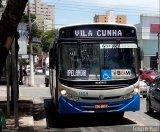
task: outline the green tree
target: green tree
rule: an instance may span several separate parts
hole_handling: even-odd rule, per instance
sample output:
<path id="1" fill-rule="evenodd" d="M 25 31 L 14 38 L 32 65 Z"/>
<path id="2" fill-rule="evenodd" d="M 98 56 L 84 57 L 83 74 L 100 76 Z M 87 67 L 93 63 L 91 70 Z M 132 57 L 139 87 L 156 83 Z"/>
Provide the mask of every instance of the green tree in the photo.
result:
<path id="1" fill-rule="evenodd" d="M 30 34 L 32 39 L 33 38 L 35 37 L 36 38 L 41 38 L 41 34 L 44 32 L 41 30 L 39 30 L 37 25 L 36 22 L 33 21 L 36 21 L 36 15 L 35 14 L 31 14 L 31 20 L 32 24 L 31 29 L 31 34 Z M 40 46 L 36 45 L 32 45 L 33 53 L 37 53 L 37 55 L 40 50 Z M 22 17 L 21 22 L 28 23 L 29 20 L 27 19 L 29 18 L 28 15 L 29 14 L 24 14 Z M 29 46 L 27 49 L 27 53 L 29 53 Z"/>
<path id="2" fill-rule="evenodd" d="M 41 40 L 42 44 L 42 49 L 44 52 L 48 52 L 49 51 L 49 47 L 52 42 L 55 41 L 58 31 L 57 29 L 53 29 L 55 30 L 50 30 L 43 33 L 42 34 Z"/>
<path id="3" fill-rule="evenodd" d="M 41 38 L 41 33 L 42 35 L 43 31 L 38 29 L 38 27 L 36 23 L 35 22 L 32 26 L 31 31 L 31 35 L 33 39 L 34 37 L 37 38 Z M 32 48 L 34 54 L 36 54 L 34 53 L 39 54 L 40 50 L 41 52 L 41 47 L 38 45 L 34 45 L 33 43 Z"/>
<path id="4" fill-rule="evenodd" d="M 28 17 L 29 19 L 28 14 L 24 14 L 21 19 L 21 22 L 28 23 Z M 36 15 L 34 14 L 30 14 L 31 16 L 31 22 L 34 22 L 36 19 Z"/>
<path id="5" fill-rule="evenodd" d="M 38 29 L 38 27 L 36 23 L 34 23 L 33 25 L 32 23 L 31 32 L 31 36 L 34 37 L 41 38 L 41 33 L 42 35 L 43 31 Z"/>

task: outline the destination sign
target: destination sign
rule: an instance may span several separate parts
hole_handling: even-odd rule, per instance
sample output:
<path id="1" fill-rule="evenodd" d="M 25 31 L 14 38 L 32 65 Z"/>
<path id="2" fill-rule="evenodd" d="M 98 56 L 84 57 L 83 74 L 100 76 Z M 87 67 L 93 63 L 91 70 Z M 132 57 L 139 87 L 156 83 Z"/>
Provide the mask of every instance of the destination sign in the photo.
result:
<path id="1" fill-rule="evenodd" d="M 104 37 L 102 38 L 117 37 L 136 37 L 136 29 L 134 27 L 130 26 L 114 25 L 100 25 L 96 24 L 98 25 L 82 25 L 67 27 L 61 28 L 60 31 L 59 37 L 62 38 L 92 38 L 94 37 L 99 38 L 97 37 L 101 38 Z"/>
<path id="2" fill-rule="evenodd" d="M 123 35 L 123 34 L 122 30 L 104 30 L 96 29 L 98 30 L 94 29 L 88 29 L 90 30 L 84 29 L 86 30 L 82 29 L 84 30 L 74 30 L 74 36 L 77 37 L 122 37 Z"/>
<path id="3" fill-rule="evenodd" d="M 82 76 L 86 76 L 86 70 L 67 70 L 67 76 L 80 76 L 78 77 Z"/>

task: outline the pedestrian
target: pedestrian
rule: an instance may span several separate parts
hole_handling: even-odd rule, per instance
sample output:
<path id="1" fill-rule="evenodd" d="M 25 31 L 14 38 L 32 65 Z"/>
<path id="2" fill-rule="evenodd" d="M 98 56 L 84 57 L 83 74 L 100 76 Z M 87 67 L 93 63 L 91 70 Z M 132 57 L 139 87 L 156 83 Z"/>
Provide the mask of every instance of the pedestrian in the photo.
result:
<path id="1" fill-rule="evenodd" d="M 23 85 L 23 73 L 22 66 L 20 66 L 19 73 L 19 85 Z"/>
<path id="2" fill-rule="evenodd" d="M 25 86 L 27 83 L 27 75 L 26 66 L 23 70 L 24 82 Z"/>

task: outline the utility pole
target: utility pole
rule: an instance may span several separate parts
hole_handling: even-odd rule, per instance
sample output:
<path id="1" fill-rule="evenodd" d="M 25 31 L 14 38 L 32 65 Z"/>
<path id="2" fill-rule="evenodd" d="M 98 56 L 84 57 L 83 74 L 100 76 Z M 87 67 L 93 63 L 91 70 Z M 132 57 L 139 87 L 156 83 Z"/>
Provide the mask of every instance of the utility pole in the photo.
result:
<path id="1" fill-rule="evenodd" d="M 30 6 L 30 0 L 28 0 L 28 17 L 29 31 L 29 42 L 28 40 L 29 46 L 29 57 L 30 71 L 30 82 L 29 80 L 30 84 L 28 85 L 33 86 L 34 86 L 34 79 L 33 64 L 33 56 L 32 52 L 33 54 L 32 45 L 32 38 L 31 34 L 32 36 L 31 32 L 32 26 L 31 21 Z"/>

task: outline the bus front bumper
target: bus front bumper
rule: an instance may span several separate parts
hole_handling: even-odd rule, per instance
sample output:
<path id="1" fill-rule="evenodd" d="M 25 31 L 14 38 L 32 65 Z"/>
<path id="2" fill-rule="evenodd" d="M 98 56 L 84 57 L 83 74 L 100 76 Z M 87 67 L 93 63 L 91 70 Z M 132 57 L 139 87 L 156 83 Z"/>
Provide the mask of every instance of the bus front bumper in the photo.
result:
<path id="1" fill-rule="evenodd" d="M 95 108 L 95 106 L 97 103 L 80 102 L 73 101 L 66 98 L 62 96 L 59 99 L 59 107 L 58 112 L 63 114 L 76 113 L 74 114 L 83 113 L 93 113 L 116 112 L 134 111 L 136 111 L 140 110 L 140 95 L 138 94 L 136 95 L 131 98 L 127 100 L 116 102 L 102 103 L 107 105 L 107 108 L 101 108 L 99 109 Z"/>

